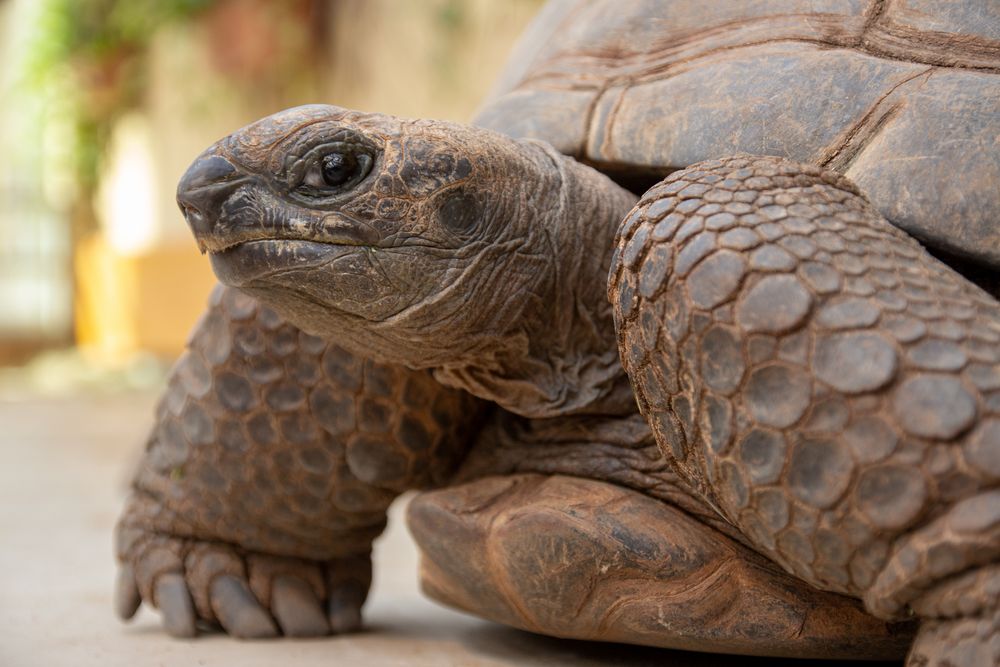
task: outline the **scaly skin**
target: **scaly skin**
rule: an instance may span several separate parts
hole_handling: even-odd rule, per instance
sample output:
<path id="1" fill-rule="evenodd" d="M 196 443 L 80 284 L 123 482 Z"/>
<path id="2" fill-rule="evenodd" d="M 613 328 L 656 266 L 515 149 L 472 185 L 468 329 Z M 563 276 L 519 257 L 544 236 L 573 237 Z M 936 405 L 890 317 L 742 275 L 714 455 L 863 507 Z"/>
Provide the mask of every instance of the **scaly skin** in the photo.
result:
<path id="1" fill-rule="evenodd" d="M 997 565 L 1000 553 L 1000 304 L 922 250 L 918 243 L 885 222 L 844 176 L 777 158 L 737 157 L 694 165 L 649 191 L 622 225 L 608 294 L 614 303 L 622 358 L 663 454 L 683 478 L 690 479 L 767 556 L 818 588 L 863 597 L 869 610 L 884 618 L 906 616 L 910 608 L 928 617 L 910 664 L 929 664 L 987 665 L 969 656 L 997 655 Z M 973 643 L 965 654 L 948 646 Z"/>
<path id="2" fill-rule="evenodd" d="M 182 180 L 178 199 L 220 279 L 252 295 L 310 334 L 342 344 L 356 356 L 432 370 L 435 379 L 502 407 L 456 478 L 475 481 L 431 494 L 415 505 L 413 526 L 424 548 L 428 589 L 469 610 L 551 634 L 730 651 L 884 656 L 899 648 L 901 630 L 832 600 L 816 588 L 864 598 L 869 610 L 896 619 L 907 606 L 928 617 L 913 656 L 944 654 L 971 632 L 969 623 L 994 614 L 996 449 L 997 303 L 934 261 L 866 206 L 854 187 L 837 174 L 773 159 L 742 158 L 681 173 L 651 191 L 624 223 L 614 259 L 614 234 L 635 198 L 602 175 L 536 142 L 518 142 L 477 128 L 307 106 L 266 118 L 208 149 Z M 703 611 L 684 581 L 699 571 L 740 573 L 713 579 L 712 601 L 738 600 L 743 587 L 774 603 L 724 622 L 693 641 L 679 622 Z M 633 605 L 592 608 L 567 585 L 561 598 L 544 583 L 571 563 L 572 578 L 611 602 L 632 582 L 645 581 Z M 663 459 L 651 461 L 619 350 Z M 464 551 L 484 557 L 494 569 L 486 579 L 471 572 Z M 216 617 L 239 587 L 207 592 Z M 988 591 L 971 607 L 954 601 L 978 582 Z M 224 558 L 205 558 L 196 549 L 187 560 L 223 571 Z M 779 572 L 737 543 L 749 544 L 797 577 Z M 512 464 L 517 439 L 539 444 Z M 593 477 L 595 482 L 566 483 L 559 473 Z M 649 544 L 644 525 L 656 525 L 660 543 Z M 961 572 L 984 567 L 971 584 Z M 505 530 L 514 519 L 532 531 Z M 620 505 L 624 514 L 609 517 L 607 506 Z M 518 612 L 506 616 L 498 597 Z M 474 479 L 500 471 L 507 478 Z"/>
<path id="3" fill-rule="evenodd" d="M 142 599 L 161 609 L 168 632 L 184 637 L 195 633 L 195 620 L 220 623 L 232 635 L 248 637 L 270 636 L 278 632 L 265 610 L 271 610 L 284 634 L 302 636 L 356 629 L 371 577 L 370 554 L 372 540 L 383 530 L 387 506 L 404 490 L 438 486 L 451 474 L 476 430 L 482 406 L 468 394 L 444 388 L 425 373 L 358 359 L 341 348 L 303 333 L 238 290 L 220 287 L 171 376 L 117 533 L 117 556 L 122 565 L 118 605 L 121 616 L 130 618 Z"/>

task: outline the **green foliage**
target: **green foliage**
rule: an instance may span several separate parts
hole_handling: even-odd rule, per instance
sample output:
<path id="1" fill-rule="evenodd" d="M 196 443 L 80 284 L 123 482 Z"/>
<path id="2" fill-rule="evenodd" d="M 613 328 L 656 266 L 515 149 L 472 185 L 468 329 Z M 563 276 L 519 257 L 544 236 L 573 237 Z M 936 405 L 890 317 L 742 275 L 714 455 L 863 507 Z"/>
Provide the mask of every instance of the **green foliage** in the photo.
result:
<path id="1" fill-rule="evenodd" d="M 112 125 L 121 113 L 141 104 L 146 86 L 146 53 L 155 33 L 166 25 L 193 17 L 213 4 L 217 0 L 41 0 L 28 74 L 34 86 L 57 99 L 60 104 L 71 108 L 76 131 L 75 168 L 79 182 L 85 192 L 93 191 L 96 184 L 100 161 L 106 149 Z"/>
<path id="2" fill-rule="evenodd" d="M 464 3 L 460 0 L 447 0 L 438 10 L 436 16 L 438 23 L 446 30 L 454 32 L 462 28 L 466 20 L 466 8 Z"/>
<path id="3" fill-rule="evenodd" d="M 216 0 L 42 0 L 45 5 L 42 15 L 41 42 L 39 46 L 38 73 L 44 75 L 46 68 L 53 68 L 81 60 L 98 60 L 116 56 L 123 52 L 141 51 L 147 46 L 155 31 L 167 23 L 191 17 L 210 6 Z"/>

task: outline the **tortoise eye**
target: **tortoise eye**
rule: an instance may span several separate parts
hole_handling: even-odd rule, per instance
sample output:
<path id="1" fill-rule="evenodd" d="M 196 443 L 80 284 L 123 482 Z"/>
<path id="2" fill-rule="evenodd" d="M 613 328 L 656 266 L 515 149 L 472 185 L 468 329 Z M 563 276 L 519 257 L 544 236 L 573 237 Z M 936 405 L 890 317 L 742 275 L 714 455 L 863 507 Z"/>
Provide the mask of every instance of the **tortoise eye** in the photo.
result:
<path id="1" fill-rule="evenodd" d="M 308 165 L 296 189 L 300 193 L 311 198 L 324 198 L 351 187 L 365 178 L 371 170 L 373 159 L 369 153 L 352 146 L 342 144 L 328 147 L 326 151 L 320 152 L 306 161 Z"/>
<path id="2" fill-rule="evenodd" d="M 334 152 L 323 156 L 321 163 L 321 171 L 323 179 L 327 185 L 334 187 L 339 186 L 351 179 L 358 166 L 357 160 L 351 155 L 338 152 Z"/>

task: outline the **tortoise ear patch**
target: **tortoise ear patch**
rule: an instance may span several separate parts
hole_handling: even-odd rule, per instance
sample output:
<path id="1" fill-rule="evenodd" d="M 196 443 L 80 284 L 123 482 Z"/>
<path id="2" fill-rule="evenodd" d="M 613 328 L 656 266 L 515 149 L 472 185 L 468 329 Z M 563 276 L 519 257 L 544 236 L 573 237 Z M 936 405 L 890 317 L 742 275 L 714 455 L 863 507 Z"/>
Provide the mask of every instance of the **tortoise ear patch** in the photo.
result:
<path id="1" fill-rule="evenodd" d="M 437 218 L 440 224 L 449 231 L 458 234 L 466 233 L 474 227 L 481 216 L 481 204 L 475 196 L 461 189 L 459 189 L 446 196 L 445 200 L 438 210 Z"/>

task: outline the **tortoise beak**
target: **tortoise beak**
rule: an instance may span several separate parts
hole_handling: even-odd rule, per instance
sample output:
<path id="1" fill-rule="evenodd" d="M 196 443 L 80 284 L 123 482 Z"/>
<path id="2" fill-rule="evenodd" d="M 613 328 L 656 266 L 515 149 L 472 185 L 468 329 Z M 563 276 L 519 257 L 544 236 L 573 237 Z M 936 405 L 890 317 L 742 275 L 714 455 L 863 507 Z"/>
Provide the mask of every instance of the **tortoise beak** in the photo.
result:
<path id="1" fill-rule="evenodd" d="M 195 160 L 182 177 L 178 185 L 176 199 L 179 206 L 200 247 L 205 250 L 205 237 L 211 236 L 219 219 L 223 205 L 238 187 L 249 179 L 230 162 L 220 155 L 205 155 Z"/>

